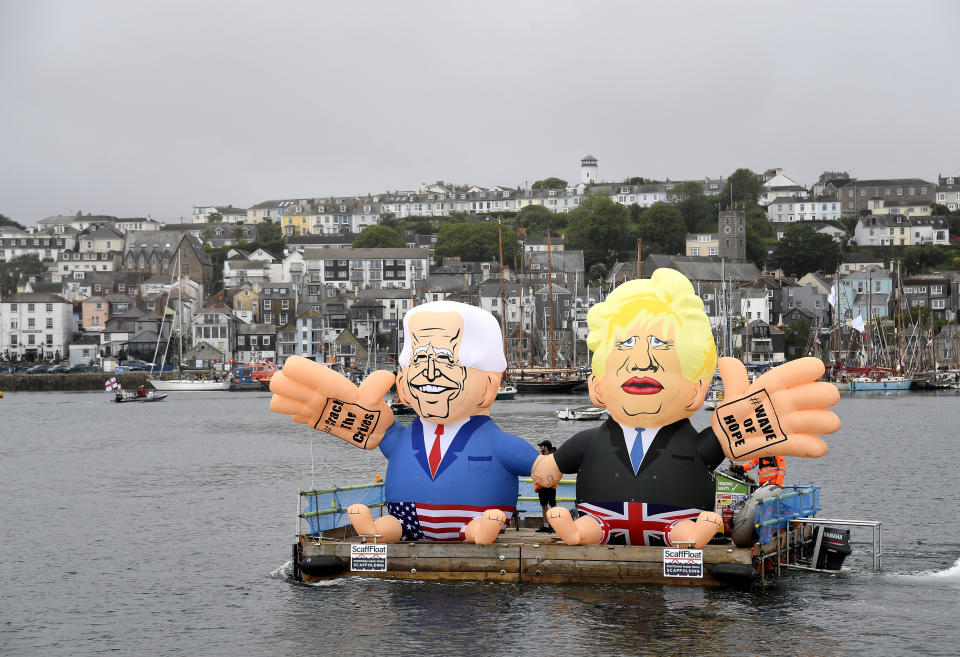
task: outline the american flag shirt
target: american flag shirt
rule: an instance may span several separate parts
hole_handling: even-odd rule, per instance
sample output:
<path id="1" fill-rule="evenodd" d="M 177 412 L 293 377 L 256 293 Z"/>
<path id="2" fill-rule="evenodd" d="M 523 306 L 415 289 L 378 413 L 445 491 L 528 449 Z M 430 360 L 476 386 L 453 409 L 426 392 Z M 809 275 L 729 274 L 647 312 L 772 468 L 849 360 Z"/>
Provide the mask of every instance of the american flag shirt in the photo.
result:
<path id="1" fill-rule="evenodd" d="M 471 520 L 482 516 L 483 512 L 491 508 L 497 508 L 504 512 L 508 524 L 515 508 L 502 506 L 490 507 L 455 505 L 443 505 L 405 502 L 387 502 L 388 512 L 401 522 L 403 529 L 402 540 L 464 541 L 464 529 Z"/>
<path id="2" fill-rule="evenodd" d="M 601 544 L 644 546 L 670 546 L 668 539 L 670 529 L 677 523 L 683 520 L 695 520 L 703 510 L 666 505 L 634 502 L 587 503 L 577 504 L 577 510 L 594 518 L 600 523 L 602 530 Z"/>

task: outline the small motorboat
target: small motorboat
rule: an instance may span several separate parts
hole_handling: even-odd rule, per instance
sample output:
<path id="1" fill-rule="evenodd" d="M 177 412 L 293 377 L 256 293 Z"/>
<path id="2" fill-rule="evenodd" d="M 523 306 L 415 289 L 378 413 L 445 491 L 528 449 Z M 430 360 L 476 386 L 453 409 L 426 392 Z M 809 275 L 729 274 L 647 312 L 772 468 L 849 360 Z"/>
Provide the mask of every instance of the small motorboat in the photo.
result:
<path id="1" fill-rule="evenodd" d="M 500 384 L 496 398 L 497 401 L 504 400 L 513 400 L 517 393 L 517 388 L 509 383 Z"/>
<path id="2" fill-rule="evenodd" d="M 138 396 L 135 392 L 126 392 L 118 390 L 115 396 L 114 401 L 118 403 L 135 402 L 152 402 L 161 401 L 167 398 L 168 395 L 164 392 L 150 391 L 143 395 Z"/>
<path id="3" fill-rule="evenodd" d="M 570 420 L 593 421 L 606 419 L 607 413 L 606 409 L 600 408 L 593 406 L 584 406 L 580 407 L 565 407 L 556 411 L 557 417 L 563 420 Z"/>
<path id="4" fill-rule="evenodd" d="M 411 415 L 415 414 L 415 410 L 411 407 L 403 404 L 398 397 L 394 397 L 390 404 L 391 410 L 395 416 L 400 415 Z"/>

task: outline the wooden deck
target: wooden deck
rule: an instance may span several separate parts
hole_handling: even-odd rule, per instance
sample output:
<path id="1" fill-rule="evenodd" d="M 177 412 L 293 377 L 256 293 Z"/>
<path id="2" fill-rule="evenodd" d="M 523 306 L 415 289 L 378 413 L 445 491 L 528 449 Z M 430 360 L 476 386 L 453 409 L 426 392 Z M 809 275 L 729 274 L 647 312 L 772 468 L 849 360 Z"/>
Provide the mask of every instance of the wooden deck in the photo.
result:
<path id="1" fill-rule="evenodd" d="M 355 576 L 442 581 L 493 581 L 513 583 L 649 583 L 706 586 L 730 584 L 731 570 L 739 581 L 749 579 L 753 564 L 750 548 L 736 548 L 733 544 L 712 544 L 703 548 L 703 578 L 664 577 L 664 547 L 605 546 L 568 546 L 559 541 L 554 534 L 538 533 L 532 528 L 510 528 L 502 534 L 494 544 L 485 546 L 456 542 L 410 541 L 387 544 L 387 572 L 350 573 L 350 545 L 362 542 L 348 527 L 325 532 L 324 541 L 301 536 L 298 555 L 302 559 L 309 558 L 333 566 L 330 572 L 322 574 L 299 572 L 300 580 L 307 582 L 346 576 Z M 720 564 L 727 573 L 716 576 L 712 571 Z"/>

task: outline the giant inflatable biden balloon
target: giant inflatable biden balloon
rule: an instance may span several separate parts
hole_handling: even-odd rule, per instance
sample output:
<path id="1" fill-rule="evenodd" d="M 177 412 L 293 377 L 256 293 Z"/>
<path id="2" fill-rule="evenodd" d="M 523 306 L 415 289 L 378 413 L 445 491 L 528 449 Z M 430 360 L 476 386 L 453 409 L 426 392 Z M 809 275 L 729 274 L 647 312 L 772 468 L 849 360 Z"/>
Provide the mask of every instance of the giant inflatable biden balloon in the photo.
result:
<path id="1" fill-rule="evenodd" d="M 375 519 L 365 505 L 349 506 L 347 514 L 359 535 L 379 535 L 382 541 L 417 540 L 466 540 L 481 544 L 492 544 L 515 510 L 518 494 L 518 476 L 528 476 L 538 452 L 523 439 L 500 430 L 489 417 L 489 409 L 495 399 L 506 363 L 500 326 L 490 313 L 465 304 L 442 301 L 417 306 L 403 316 L 404 342 L 399 358 L 399 376 L 386 371 L 373 372 L 358 387 L 331 369 L 300 357 L 291 357 L 271 381 L 271 409 L 365 449 L 379 448 L 388 460 L 385 488 L 388 514 Z M 383 397 L 395 383 L 401 401 L 414 409 L 418 417 L 406 427 L 396 422 Z"/>
<path id="2" fill-rule="evenodd" d="M 815 381 L 825 372 L 821 360 L 806 357 L 774 368 L 750 384 L 743 363 L 730 357 L 718 360 L 709 320 L 690 282 L 676 270 L 658 269 L 651 278 L 625 282 L 588 312 L 588 346 L 593 353 L 589 390 L 593 404 L 607 409 L 610 418 L 597 428 L 578 433 L 562 444 L 554 454 L 537 457 L 532 475 L 541 486 L 554 486 L 563 473 L 576 473 L 577 521 L 561 506 L 547 512 L 551 526 L 566 544 L 691 545 L 702 548 L 722 526 L 721 518 L 713 512 L 715 493 L 712 472 L 726 457 L 737 462 L 771 455 L 817 457 L 826 452 L 826 444 L 818 435 L 837 431 L 841 422 L 828 408 L 840 399 L 833 384 Z M 710 428 L 696 432 L 689 419 L 701 406 L 718 365 L 726 402 L 715 410 Z"/>

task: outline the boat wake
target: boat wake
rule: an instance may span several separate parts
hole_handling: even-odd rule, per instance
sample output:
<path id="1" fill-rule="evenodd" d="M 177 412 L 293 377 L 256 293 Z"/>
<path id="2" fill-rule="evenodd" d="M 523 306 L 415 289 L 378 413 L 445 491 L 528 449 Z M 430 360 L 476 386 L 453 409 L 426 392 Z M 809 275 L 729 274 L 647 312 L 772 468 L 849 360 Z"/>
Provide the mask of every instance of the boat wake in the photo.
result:
<path id="1" fill-rule="evenodd" d="M 916 583 L 930 583 L 932 579 L 939 583 L 960 585 L 960 559 L 958 559 L 951 567 L 941 570 L 929 570 L 912 573 L 905 573 L 898 576 Z"/>
<path id="2" fill-rule="evenodd" d="M 324 587 L 336 585 L 343 582 L 345 578 L 338 578 L 313 582 L 297 582 L 293 576 L 293 564 L 292 560 L 288 560 L 281 566 L 270 572 L 270 577 L 274 579 L 280 579 L 289 581 L 306 586 L 317 587 Z"/>

